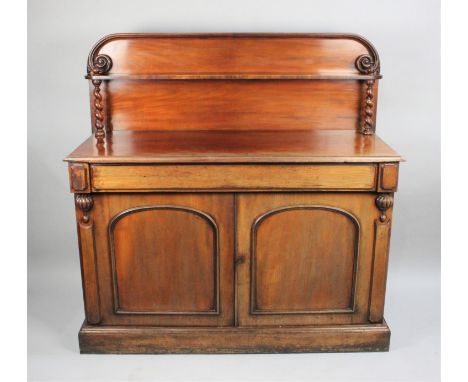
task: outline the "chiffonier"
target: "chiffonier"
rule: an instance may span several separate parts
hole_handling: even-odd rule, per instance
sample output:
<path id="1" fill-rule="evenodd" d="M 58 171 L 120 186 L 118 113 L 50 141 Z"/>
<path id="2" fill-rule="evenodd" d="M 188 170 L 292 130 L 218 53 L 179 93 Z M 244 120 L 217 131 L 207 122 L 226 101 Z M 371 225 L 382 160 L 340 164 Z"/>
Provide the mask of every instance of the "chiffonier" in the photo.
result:
<path id="1" fill-rule="evenodd" d="M 67 157 L 70 185 L 75 201 L 86 319 L 78 335 L 81 353 L 209 353 L 348 351 L 387 351 L 391 334 L 383 316 L 393 201 L 401 158 L 375 134 L 378 83 L 381 78 L 378 52 L 364 37 L 348 34 L 114 34 L 101 39 L 90 52 L 86 78 L 89 82 L 92 135 Z"/>

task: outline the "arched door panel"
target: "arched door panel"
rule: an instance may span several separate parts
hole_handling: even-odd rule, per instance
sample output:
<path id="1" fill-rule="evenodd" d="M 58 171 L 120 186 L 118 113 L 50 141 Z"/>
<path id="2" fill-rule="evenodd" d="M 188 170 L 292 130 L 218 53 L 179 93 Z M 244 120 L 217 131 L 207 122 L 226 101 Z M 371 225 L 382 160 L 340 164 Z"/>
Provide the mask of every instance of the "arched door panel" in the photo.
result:
<path id="1" fill-rule="evenodd" d="M 372 196 L 365 194 L 333 194 L 310 193 L 306 194 L 246 194 L 238 196 L 238 256 L 246 258 L 238 267 L 239 322 L 243 325 L 278 323 L 296 325 L 330 323 L 355 323 L 367 320 L 368 286 L 372 256 L 372 240 L 365 231 L 372 232 L 372 220 L 366 217 L 365 208 L 374 208 Z"/>
<path id="2" fill-rule="evenodd" d="M 173 205 L 156 205 L 127 209 L 115 216 L 109 226 L 109 233 L 113 276 L 114 302 L 117 313 L 152 314 L 215 314 L 219 312 L 219 230 L 215 221 L 208 214 L 190 208 Z"/>
<path id="3" fill-rule="evenodd" d="M 254 222 L 252 236 L 251 267 L 252 284 L 251 289 L 252 303 L 251 310 L 253 314 L 313 312 L 352 312 L 354 307 L 354 281 L 359 239 L 359 224 L 353 216 L 337 208 L 311 205 L 299 205 L 277 209 L 267 212 Z M 286 285 L 289 293 L 284 293 Z"/>
<path id="4" fill-rule="evenodd" d="M 131 194 L 96 194 L 94 210 L 97 221 L 95 226 L 97 238 L 96 243 L 97 263 L 102 323 L 112 325 L 189 326 L 228 326 L 234 323 L 234 198 L 232 194 Z"/>

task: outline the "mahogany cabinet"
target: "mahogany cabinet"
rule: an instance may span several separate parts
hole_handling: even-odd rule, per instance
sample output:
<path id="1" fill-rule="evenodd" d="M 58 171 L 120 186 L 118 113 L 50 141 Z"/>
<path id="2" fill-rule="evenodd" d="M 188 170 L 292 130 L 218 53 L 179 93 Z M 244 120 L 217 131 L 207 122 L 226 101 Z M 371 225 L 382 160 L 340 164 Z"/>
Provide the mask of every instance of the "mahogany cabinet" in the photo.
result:
<path id="1" fill-rule="evenodd" d="M 341 351 L 387 351 L 391 335 L 383 314 L 394 193 L 397 189 L 400 156 L 374 134 L 380 62 L 376 51 L 368 41 L 356 35 L 330 34 L 116 34 L 101 39 L 92 50 L 88 60 L 93 134 L 65 159 L 69 165 L 70 188 L 75 200 L 86 319 L 78 335 L 82 353 L 212 353 Z"/>

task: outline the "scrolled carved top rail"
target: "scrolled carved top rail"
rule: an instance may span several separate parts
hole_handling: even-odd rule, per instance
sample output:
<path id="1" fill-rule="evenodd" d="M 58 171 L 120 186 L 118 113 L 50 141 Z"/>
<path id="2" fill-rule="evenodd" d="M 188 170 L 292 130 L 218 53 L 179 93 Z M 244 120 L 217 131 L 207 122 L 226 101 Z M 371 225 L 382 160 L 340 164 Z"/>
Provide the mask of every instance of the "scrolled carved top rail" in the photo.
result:
<path id="1" fill-rule="evenodd" d="M 366 135 L 375 133 L 378 79 L 382 78 L 378 53 L 370 42 L 358 35 L 320 33 L 294 34 L 115 34 L 104 37 L 92 49 L 88 57 L 86 78 L 91 81 L 92 113 L 93 129 L 98 145 L 106 142 L 106 133 L 115 130 L 277 130 L 311 130 L 318 129 L 355 130 Z"/>
<path id="2" fill-rule="evenodd" d="M 245 34 L 241 33 L 227 34 L 146 34 L 113 34 L 105 37 L 98 41 L 89 54 L 87 78 L 118 79 L 127 76 L 133 79 L 279 79 L 359 79 L 381 78 L 379 57 L 377 51 L 369 41 L 360 36 L 352 34 L 311 33 L 305 34 Z"/>

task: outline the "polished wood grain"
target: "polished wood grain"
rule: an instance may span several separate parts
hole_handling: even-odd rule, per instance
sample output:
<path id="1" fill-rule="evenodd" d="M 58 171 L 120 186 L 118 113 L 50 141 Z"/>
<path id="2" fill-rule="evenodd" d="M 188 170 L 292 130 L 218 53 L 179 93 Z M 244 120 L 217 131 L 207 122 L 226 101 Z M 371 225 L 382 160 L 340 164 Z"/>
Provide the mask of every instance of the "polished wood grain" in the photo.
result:
<path id="1" fill-rule="evenodd" d="M 240 326 L 263 325 L 314 325 L 367 323 L 374 240 L 373 230 L 375 220 L 379 215 L 374 195 L 366 193 L 293 193 L 283 194 L 277 193 L 265 194 L 254 193 L 237 195 L 237 256 L 244 260 L 238 264 L 237 271 L 238 317 Z"/>
<path id="2" fill-rule="evenodd" d="M 217 224 L 211 217 L 197 210 L 176 206 L 155 206 L 136 207 L 122 212 L 111 220 L 109 227 L 114 279 L 114 296 L 116 311 L 120 313 L 177 314 L 218 313 L 219 283 L 219 236 Z"/>
<path id="3" fill-rule="evenodd" d="M 100 299 L 96 252 L 95 231 L 94 220 L 90 218 L 90 212 L 94 205 L 94 200 L 92 195 L 88 193 L 74 195 L 77 226 L 79 252 L 84 305 L 85 311 L 85 321 L 90 324 L 99 324 L 101 320 L 101 314 Z M 70 177 L 71 186 L 72 181 Z"/>
<path id="4" fill-rule="evenodd" d="M 143 82 L 119 80 L 109 82 L 107 90 L 109 95 L 108 107 L 111 112 L 108 129 L 114 130 L 214 130 L 249 130 L 255 125 L 256 130 L 273 130 L 338 129 L 358 130 L 360 115 L 360 83 L 356 81 L 232 81 L 147 81 Z"/>
<path id="5" fill-rule="evenodd" d="M 354 308 L 354 280 L 360 232 L 359 224 L 356 218 L 342 210 L 322 205 L 295 205 L 270 211 L 258 218 L 252 227 L 251 276 L 251 314 L 327 312 L 352 312 Z"/>
<path id="6" fill-rule="evenodd" d="M 398 182 L 398 175 L 399 167 L 397 163 L 383 163 L 379 165 L 379 180 L 378 191 L 385 192 L 390 192 L 388 191 L 394 192 L 397 190 Z"/>
<path id="7" fill-rule="evenodd" d="M 97 147 L 94 140 L 91 136 L 64 160 L 72 162 L 112 163 L 198 163 L 202 162 L 217 163 L 250 163 L 259 162 L 282 163 L 289 162 L 312 163 L 377 162 L 397 162 L 403 159 L 376 135 L 367 136 L 348 130 L 278 131 L 256 131 L 253 125 L 251 131 L 178 131 L 174 132 L 164 131 L 139 132 L 121 131 L 115 132 L 107 138 L 105 147 Z"/>
<path id="8" fill-rule="evenodd" d="M 96 261 L 94 230 L 94 223 L 89 223 L 78 222 L 78 231 L 80 255 L 80 261 L 82 269 L 83 293 L 86 317 L 87 321 L 91 324 L 97 324 L 101 322 L 100 306 L 100 302 Z"/>
<path id="9" fill-rule="evenodd" d="M 380 62 L 377 52 L 370 42 L 359 36 L 348 34 L 178 34 L 117 34 L 105 37 L 94 46 L 88 58 L 88 78 L 93 85 L 90 89 L 95 137 L 101 144 L 105 131 L 122 130 L 198 130 L 203 129 L 224 130 L 228 129 L 249 130 L 254 122 L 257 129 L 349 129 L 372 135 L 375 131 L 376 97 L 380 75 Z"/>
<path id="10" fill-rule="evenodd" d="M 356 59 L 362 55 L 369 55 L 375 59 L 376 51 L 370 43 L 360 36 L 348 34 L 203 34 L 117 34 L 104 37 L 91 51 L 89 60 L 91 68 L 98 55 L 106 55 L 112 59 L 112 66 L 104 73 L 115 74 L 164 74 L 183 73 L 187 74 L 210 73 L 224 73 L 228 74 L 245 73 L 262 73 L 293 74 L 302 73 L 323 75 L 328 74 L 360 74 L 359 70 L 356 66 Z"/>
<path id="11" fill-rule="evenodd" d="M 91 165 L 93 191 L 105 191 L 130 190 L 134 191 L 195 190 L 242 190 L 254 188 L 258 191 L 276 189 L 280 190 L 309 189 L 321 190 L 338 189 L 361 190 L 375 190 L 377 169 L 375 165 L 367 164 L 339 165 L 317 165 L 287 164 L 274 166 L 257 164 L 253 165 L 211 165 L 207 164 L 189 165 L 161 165 L 142 165 L 138 166 L 126 165 Z"/>
<path id="12" fill-rule="evenodd" d="M 89 165 L 86 163 L 69 163 L 69 172 L 70 192 L 89 192 L 91 184 L 89 174 Z"/>
<path id="13" fill-rule="evenodd" d="M 94 206 L 91 211 L 95 226 L 97 269 L 101 302 L 101 324 L 106 325 L 214 326 L 232 325 L 234 321 L 234 225 L 234 197 L 229 194 L 157 194 L 107 193 L 94 195 Z"/>
<path id="14" fill-rule="evenodd" d="M 376 221 L 375 224 L 375 242 L 371 288 L 370 303 L 369 322 L 382 322 L 383 318 L 386 286 L 389 255 L 389 253 L 391 226 L 391 220 L 389 219 L 384 222 Z"/>
<path id="15" fill-rule="evenodd" d="M 393 203 L 401 157 L 375 135 L 381 60 L 372 44 L 360 36 L 348 34 L 117 34 L 104 37 L 92 49 L 87 60 L 92 135 L 64 160 L 69 161 L 70 189 L 75 198 L 86 320 L 79 334 L 81 353 L 236 353 L 336 351 L 387 351 L 391 334 L 383 317 Z"/>
<path id="16" fill-rule="evenodd" d="M 279 353 L 330 352 L 389 351 L 390 330 L 384 321 L 380 324 L 334 325 L 297 327 L 217 328 L 180 328 L 112 326 L 93 326 L 84 324 L 79 333 L 80 353 L 91 353 L 138 354 L 152 353 L 156 354 L 177 353 Z"/>

